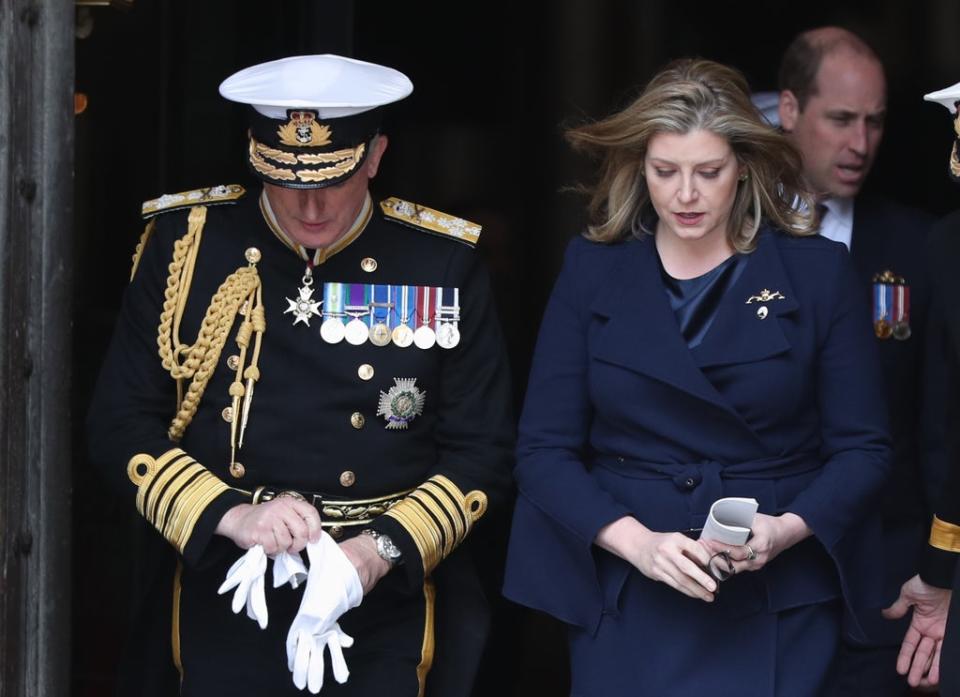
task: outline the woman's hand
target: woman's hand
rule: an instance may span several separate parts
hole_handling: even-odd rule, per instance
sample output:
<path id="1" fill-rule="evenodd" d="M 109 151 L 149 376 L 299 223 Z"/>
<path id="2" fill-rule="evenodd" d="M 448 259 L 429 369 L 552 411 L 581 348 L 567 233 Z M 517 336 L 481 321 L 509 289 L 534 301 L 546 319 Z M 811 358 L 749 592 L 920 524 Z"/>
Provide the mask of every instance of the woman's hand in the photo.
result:
<path id="1" fill-rule="evenodd" d="M 624 517 L 602 528 L 595 541 L 597 545 L 619 556 L 629 562 L 650 579 L 664 583 L 687 596 L 709 602 L 713 601 L 717 583 L 705 570 L 709 563 L 711 554 L 701 545 L 681 533 L 659 533 L 651 531 L 632 517 Z"/>
<path id="2" fill-rule="evenodd" d="M 256 545 L 262 545 L 267 556 L 285 551 L 295 553 L 304 549 L 308 541 L 315 542 L 319 540 L 321 525 L 319 511 L 310 503 L 290 497 L 279 497 L 261 504 L 241 504 L 230 509 L 221 519 L 215 533 L 230 538 L 240 549 L 248 549 Z"/>
<path id="3" fill-rule="evenodd" d="M 802 518 L 792 513 L 785 513 L 779 516 L 772 516 L 756 513 L 751 527 L 752 535 L 747 544 L 740 546 L 723 544 L 714 540 L 700 540 L 699 543 L 705 547 L 711 555 L 725 550 L 729 555 L 736 573 L 759 570 L 785 550 L 811 535 L 811 531 Z"/>

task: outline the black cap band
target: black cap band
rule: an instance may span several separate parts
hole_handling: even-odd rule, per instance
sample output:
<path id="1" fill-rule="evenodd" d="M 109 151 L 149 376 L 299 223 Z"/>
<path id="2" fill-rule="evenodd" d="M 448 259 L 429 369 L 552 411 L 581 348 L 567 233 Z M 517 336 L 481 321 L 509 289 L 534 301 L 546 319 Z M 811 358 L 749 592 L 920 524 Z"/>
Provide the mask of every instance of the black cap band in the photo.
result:
<path id="1" fill-rule="evenodd" d="M 248 162 L 255 176 L 268 183 L 291 188 L 318 188 L 335 184 L 351 176 L 367 157 L 371 140 L 378 132 L 382 114 L 379 108 L 348 116 L 321 120 L 316 110 L 306 109 L 288 109 L 286 119 L 270 118 L 251 108 Z"/>

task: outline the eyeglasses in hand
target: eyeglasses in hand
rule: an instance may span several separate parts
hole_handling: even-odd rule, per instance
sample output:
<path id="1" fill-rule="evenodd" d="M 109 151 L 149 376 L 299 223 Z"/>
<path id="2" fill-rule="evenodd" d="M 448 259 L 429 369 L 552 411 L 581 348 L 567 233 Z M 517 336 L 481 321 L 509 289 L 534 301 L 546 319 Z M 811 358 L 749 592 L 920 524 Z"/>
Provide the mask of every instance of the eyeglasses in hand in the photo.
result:
<path id="1" fill-rule="evenodd" d="M 737 572 L 733 565 L 733 561 L 727 551 L 721 551 L 710 557 L 706 570 L 711 576 L 715 580 L 719 583 L 729 579 Z"/>

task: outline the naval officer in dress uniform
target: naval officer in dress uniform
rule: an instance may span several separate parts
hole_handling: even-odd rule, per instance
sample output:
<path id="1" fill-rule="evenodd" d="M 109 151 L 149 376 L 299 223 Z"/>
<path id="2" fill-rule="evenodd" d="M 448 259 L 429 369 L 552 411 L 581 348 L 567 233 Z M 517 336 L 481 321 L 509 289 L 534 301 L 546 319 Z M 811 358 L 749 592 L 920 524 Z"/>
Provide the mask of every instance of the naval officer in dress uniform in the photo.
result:
<path id="1" fill-rule="evenodd" d="M 911 619 L 898 657 L 897 671 L 907 676 L 910 685 L 928 687 L 938 684 L 941 697 L 960 697 L 960 605 L 957 592 L 959 581 L 957 560 L 960 549 L 960 442 L 954 437 L 948 442 L 950 466 L 930 528 L 928 544 L 924 550 L 918 574 L 904 583 L 898 601 L 885 613 L 891 617 L 901 617 L 912 607 Z M 955 301 L 957 284 L 957 265 L 960 255 L 960 214 L 956 212 L 937 222 L 931 235 L 929 254 L 935 292 L 948 299 L 943 305 L 948 344 L 948 386 L 947 431 L 954 434 L 960 413 L 960 309 Z M 949 160 L 949 175 L 960 184 L 960 82 L 950 87 L 925 95 L 925 99 L 942 104 L 952 113 L 956 135 Z"/>
<path id="2" fill-rule="evenodd" d="M 499 505 L 507 492 L 513 433 L 508 368 L 488 282 L 473 250 L 481 229 L 472 223 L 399 198 L 375 199 L 368 190 L 389 142 L 380 131 L 381 108 L 411 93 L 410 79 L 393 69 L 332 55 L 293 57 L 247 68 L 220 85 L 222 96 L 251 106 L 247 161 L 263 187 L 224 185 L 159 197 L 142 206 L 148 222 L 135 253 L 131 278 L 89 415 L 91 456 L 114 487 L 168 543 L 172 552 L 147 606 L 156 652 L 139 659 L 144 676 L 161 673 L 163 664 L 177 667 L 180 695 L 286 695 L 306 687 L 325 695 L 468 695 L 486 632 L 485 604 L 463 542 L 489 506 Z M 232 611 L 230 599 L 217 594 L 229 585 L 255 622 Z M 305 592 L 294 567 L 311 567 Z"/>

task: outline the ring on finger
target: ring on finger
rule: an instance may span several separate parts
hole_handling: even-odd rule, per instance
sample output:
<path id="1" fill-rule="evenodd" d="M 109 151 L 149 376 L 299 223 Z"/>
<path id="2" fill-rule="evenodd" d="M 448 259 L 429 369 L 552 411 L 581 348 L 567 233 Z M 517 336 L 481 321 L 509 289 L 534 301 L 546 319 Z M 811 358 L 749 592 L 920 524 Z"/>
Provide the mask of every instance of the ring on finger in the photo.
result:
<path id="1" fill-rule="evenodd" d="M 757 559 L 758 555 L 754 549 L 747 543 L 745 546 L 747 552 L 746 561 L 753 561 Z"/>

